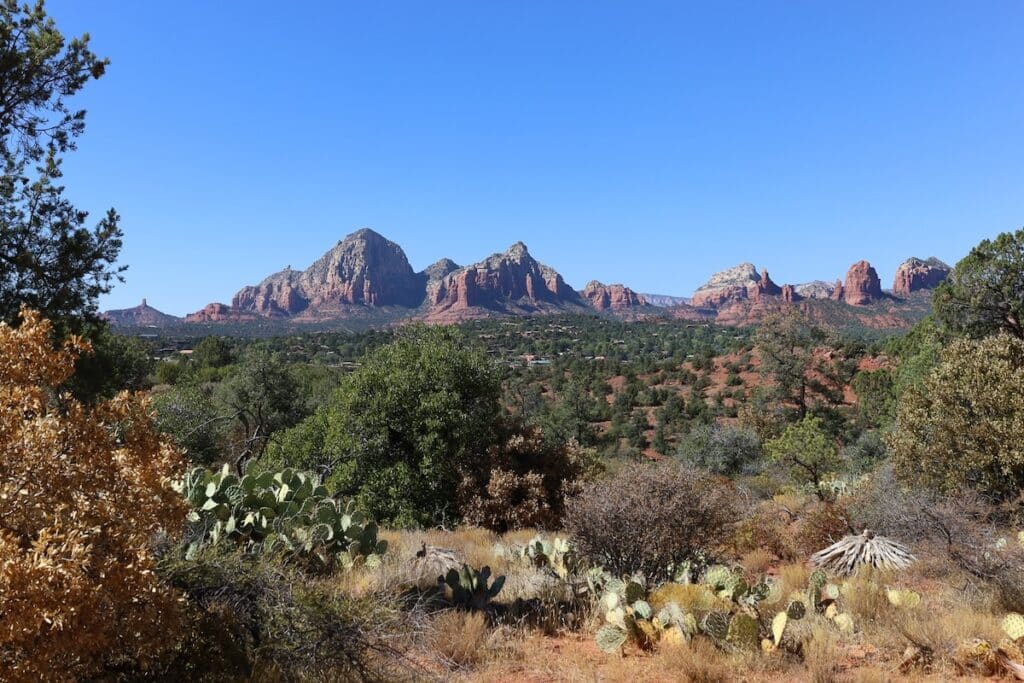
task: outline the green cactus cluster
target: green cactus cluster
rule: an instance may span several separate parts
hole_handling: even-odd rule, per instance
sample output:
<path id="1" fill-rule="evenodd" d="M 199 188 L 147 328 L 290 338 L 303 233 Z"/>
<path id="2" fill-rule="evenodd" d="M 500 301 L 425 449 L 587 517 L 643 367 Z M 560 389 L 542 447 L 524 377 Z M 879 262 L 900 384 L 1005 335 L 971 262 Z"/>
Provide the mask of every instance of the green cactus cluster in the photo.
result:
<path id="1" fill-rule="evenodd" d="M 629 641 L 646 650 L 652 649 L 658 642 L 685 642 L 698 632 L 696 617 L 673 602 L 665 604 L 656 614 L 648 600 L 646 584 L 640 576 L 626 580 L 610 579 L 605 583 L 605 591 L 600 601 L 606 623 L 596 633 L 596 642 L 603 651 L 610 653 L 616 652 Z"/>
<path id="2" fill-rule="evenodd" d="M 575 559 L 568 540 L 557 536 L 549 539 L 538 535 L 529 541 L 522 551 L 522 556 L 535 566 L 550 568 L 559 578 L 566 580 L 575 566 Z"/>
<path id="3" fill-rule="evenodd" d="M 498 595 L 505 582 L 505 576 L 499 576 L 490 582 L 491 570 L 489 566 L 484 566 L 479 571 L 463 563 L 461 570 L 451 569 L 446 574 L 438 577 L 438 585 L 443 588 L 447 587 L 451 602 L 458 608 L 479 611 L 485 610 L 491 599 Z"/>
<path id="4" fill-rule="evenodd" d="M 842 632 L 853 632 L 853 617 L 839 608 L 843 587 L 829 582 L 825 572 L 815 572 L 810 576 L 806 590 L 797 591 L 787 598 L 780 594 L 780 585 L 766 577 L 749 582 L 740 571 L 724 566 L 710 566 L 695 587 L 666 583 L 650 593 L 641 577 L 620 579 L 605 576 L 600 606 L 606 622 L 597 633 L 597 645 L 607 652 L 615 652 L 629 642 L 645 650 L 668 640 L 687 640 L 697 634 L 703 634 L 724 649 L 772 652 L 782 647 L 789 649 L 796 646 L 786 634 L 792 624 L 804 618 L 812 609 L 821 614 Z M 670 599 L 674 593 L 693 607 L 691 612 Z M 898 599 L 910 604 L 915 598 L 908 592 L 898 592 Z M 764 605 L 782 605 L 767 614 Z M 659 609 L 652 608 L 651 599 Z"/>
<path id="5" fill-rule="evenodd" d="M 237 476 L 225 465 L 221 470 L 211 471 L 195 467 L 176 487 L 192 507 L 188 520 L 194 540 L 188 549 L 191 556 L 205 544 L 215 544 L 225 539 L 238 543 L 253 552 L 280 552 L 300 559 L 312 567 L 329 570 L 338 565 L 349 568 L 365 564 L 376 565 L 387 548 L 387 542 L 378 538 L 377 526 L 356 509 L 353 501 L 342 503 L 331 497 L 324 486 L 316 483 L 312 474 L 288 468 L 281 471 Z"/>

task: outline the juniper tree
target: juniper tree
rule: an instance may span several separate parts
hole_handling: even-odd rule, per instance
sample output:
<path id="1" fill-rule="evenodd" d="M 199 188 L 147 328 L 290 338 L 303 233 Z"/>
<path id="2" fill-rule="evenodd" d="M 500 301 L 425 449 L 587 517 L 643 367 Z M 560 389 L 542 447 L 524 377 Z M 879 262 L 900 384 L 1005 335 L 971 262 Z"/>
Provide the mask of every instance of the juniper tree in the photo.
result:
<path id="1" fill-rule="evenodd" d="M 67 39 L 47 14 L 42 1 L 22 5 L 16 0 L 0 0 L 0 163 L 4 168 L 0 187 L 0 320 L 15 324 L 22 304 L 40 312 L 55 323 L 58 334 L 82 330 L 86 323 L 98 321 L 96 300 L 118 281 L 124 268 L 113 265 L 122 246 L 118 214 L 112 209 L 91 228 L 87 227 L 88 213 L 75 207 L 64 195 L 61 166 L 63 155 L 75 149 L 75 140 L 84 132 L 86 111 L 70 107 L 69 100 L 91 80 L 102 77 L 109 60 L 97 57 L 89 48 L 89 35 Z"/>

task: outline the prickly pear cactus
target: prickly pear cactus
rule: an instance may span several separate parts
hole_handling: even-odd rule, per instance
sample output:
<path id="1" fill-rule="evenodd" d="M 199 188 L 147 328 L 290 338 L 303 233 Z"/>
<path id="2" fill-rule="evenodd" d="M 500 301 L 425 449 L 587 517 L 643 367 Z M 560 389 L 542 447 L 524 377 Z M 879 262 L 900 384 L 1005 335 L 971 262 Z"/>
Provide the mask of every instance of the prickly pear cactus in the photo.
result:
<path id="1" fill-rule="evenodd" d="M 206 544 L 228 541 L 238 543 L 250 552 L 280 552 L 303 563 L 308 569 L 329 570 L 336 566 L 351 567 L 377 563 L 387 548 L 387 542 L 377 538 L 377 527 L 355 508 L 352 500 L 343 505 L 331 497 L 325 487 L 315 483 L 314 475 L 288 468 L 276 473 L 247 474 L 239 479 L 226 465 L 220 471 L 209 471 L 196 467 L 176 487 L 193 508 L 188 517 L 191 555 Z"/>
<path id="2" fill-rule="evenodd" d="M 724 612 L 713 611 L 707 613 L 704 617 L 701 623 L 701 631 L 716 641 L 720 642 L 725 641 L 728 634 L 730 615 Z"/>
<path id="3" fill-rule="evenodd" d="M 485 610 L 491 599 L 499 593 L 505 582 L 505 576 L 497 576 L 492 583 L 488 585 L 491 573 L 490 566 L 483 566 L 479 571 L 464 563 L 460 570 L 451 569 L 445 576 L 438 577 L 438 584 L 442 587 L 447 586 L 450 591 L 450 598 L 453 604 L 459 608 L 475 610 Z"/>
<path id="4" fill-rule="evenodd" d="M 1002 622 L 1002 628 L 1009 638 L 1015 642 L 1024 639 L 1024 615 L 1016 613 L 1011 613 L 1006 615 Z"/>
<path id="5" fill-rule="evenodd" d="M 727 642 L 741 649 L 748 650 L 756 650 L 759 645 L 759 628 L 758 621 L 752 616 L 741 613 L 733 616 L 729 623 L 726 638 Z"/>
<path id="6" fill-rule="evenodd" d="M 806 607 L 804 602 L 800 600 L 793 600 L 787 605 L 786 612 L 789 619 L 796 620 L 802 619 L 806 614 Z"/>
<path id="7" fill-rule="evenodd" d="M 903 589 L 890 589 L 886 591 L 887 600 L 896 608 L 911 609 L 918 606 L 921 602 L 921 595 L 915 591 Z"/>

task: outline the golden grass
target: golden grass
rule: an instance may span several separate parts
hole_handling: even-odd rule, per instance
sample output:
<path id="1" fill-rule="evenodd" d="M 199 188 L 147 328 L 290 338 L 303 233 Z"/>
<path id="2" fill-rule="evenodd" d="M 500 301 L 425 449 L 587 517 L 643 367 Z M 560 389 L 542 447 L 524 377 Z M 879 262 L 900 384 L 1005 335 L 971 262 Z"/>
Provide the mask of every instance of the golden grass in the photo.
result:
<path id="1" fill-rule="evenodd" d="M 741 566 L 745 569 L 748 574 L 756 576 L 767 572 L 774 562 L 774 555 L 763 549 L 758 548 L 743 555 L 740 562 Z"/>
<path id="2" fill-rule="evenodd" d="M 810 637 L 805 640 L 803 645 L 804 661 L 810 681 L 817 683 L 831 683 L 835 680 L 836 666 L 840 657 L 835 633 L 827 627 L 816 625 L 811 631 Z"/>
<path id="3" fill-rule="evenodd" d="M 490 633 L 483 614 L 454 611 L 442 612 L 433 621 L 429 639 L 432 650 L 443 658 L 450 664 L 460 668 L 477 664 L 485 660 L 488 654 L 488 640 Z"/>

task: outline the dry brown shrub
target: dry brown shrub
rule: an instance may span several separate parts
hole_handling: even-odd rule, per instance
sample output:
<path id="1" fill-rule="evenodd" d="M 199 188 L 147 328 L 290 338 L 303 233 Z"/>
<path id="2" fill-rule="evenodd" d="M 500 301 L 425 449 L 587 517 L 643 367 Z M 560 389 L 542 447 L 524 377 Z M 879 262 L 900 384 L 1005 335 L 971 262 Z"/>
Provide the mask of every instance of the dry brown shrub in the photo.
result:
<path id="1" fill-rule="evenodd" d="M 560 526 L 565 507 L 565 499 L 579 490 L 578 481 L 595 468 L 593 453 L 572 443 L 555 446 L 547 442 L 538 428 L 514 426 L 512 435 L 502 444 L 490 447 L 481 462 L 470 472 L 466 473 L 456 493 L 465 523 L 488 528 L 499 532 L 530 527 L 554 529 Z"/>
<path id="2" fill-rule="evenodd" d="M 796 559 L 799 553 L 793 546 L 791 534 L 787 528 L 788 513 L 773 501 L 765 501 L 755 511 L 737 526 L 733 541 L 734 549 L 739 553 L 747 553 L 758 549 L 762 549 L 781 559 L 789 560 Z"/>
<path id="3" fill-rule="evenodd" d="M 90 408 L 65 395 L 54 401 L 53 389 L 71 377 L 76 356 L 89 347 L 73 336 L 60 350 L 51 345 L 52 326 L 36 313 L 22 309 L 22 325 L 16 329 L 0 323 L 0 616 L 0 680 L 89 678 L 111 665 L 144 668 L 173 643 L 179 620 L 178 596 L 156 577 L 148 542 L 157 531 L 177 529 L 184 519 L 184 502 L 168 483 L 184 466 L 180 454 L 154 430 L 146 400 L 126 392 Z"/>
<path id="4" fill-rule="evenodd" d="M 728 542 L 738 514 L 737 496 L 733 484 L 693 467 L 668 462 L 655 464 L 635 464 L 624 468 L 611 477 L 586 486 L 581 494 L 569 502 L 565 527 L 584 558 L 618 575 L 642 572 L 653 582 L 670 578 L 675 567 L 702 554 L 719 552 Z"/>
<path id="5" fill-rule="evenodd" d="M 446 611 L 434 619 L 430 639 L 432 649 L 449 663 L 457 667 L 466 667 L 478 664 L 485 660 L 488 654 L 487 642 L 491 633 L 483 613 L 477 612 Z"/>
<path id="6" fill-rule="evenodd" d="M 795 535 L 795 545 L 799 553 L 805 557 L 825 548 L 839 540 L 850 533 L 847 511 L 839 503 L 822 503 L 810 507 L 804 511 L 798 523 L 798 529 Z"/>

